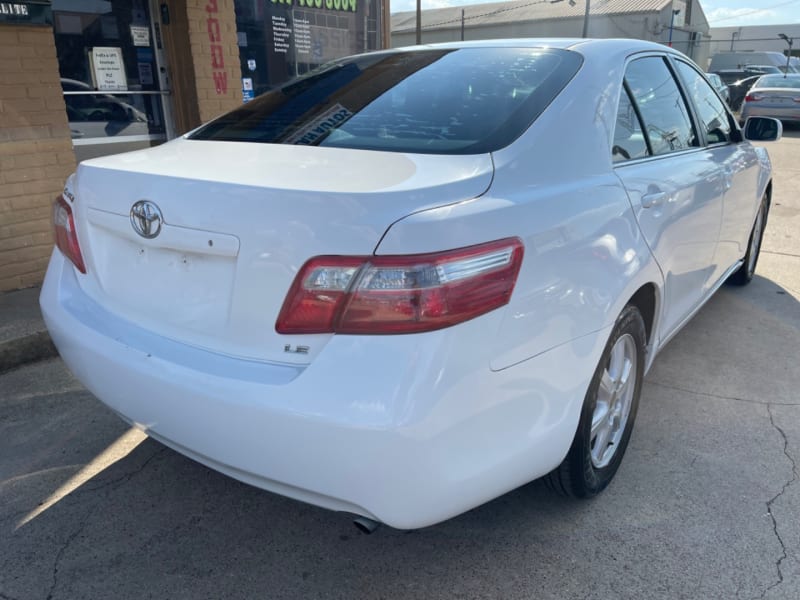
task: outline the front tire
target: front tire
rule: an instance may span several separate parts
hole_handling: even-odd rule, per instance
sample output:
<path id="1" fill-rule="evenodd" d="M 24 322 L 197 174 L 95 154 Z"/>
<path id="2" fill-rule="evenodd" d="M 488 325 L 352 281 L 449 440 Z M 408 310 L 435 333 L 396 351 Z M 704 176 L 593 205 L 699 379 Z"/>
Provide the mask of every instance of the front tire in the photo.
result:
<path id="1" fill-rule="evenodd" d="M 590 498 L 600 493 L 611 481 L 619 467 L 630 437 L 637 412 L 643 376 L 646 341 L 645 325 L 640 312 L 635 306 L 628 305 L 623 311 L 615 324 L 586 394 L 577 431 L 567 456 L 559 467 L 546 476 L 546 481 L 551 488 L 564 495 L 581 498 Z"/>
<path id="2" fill-rule="evenodd" d="M 768 198 L 765 196 L 762 200 L 752 229 L 748 244 L 748 249 L 740 268 L 729 277 L 728 282 L 733 285 L 742 286 L 749 284 L 753 277 L 755 272 L 768 216 L 769 206 Z"/>

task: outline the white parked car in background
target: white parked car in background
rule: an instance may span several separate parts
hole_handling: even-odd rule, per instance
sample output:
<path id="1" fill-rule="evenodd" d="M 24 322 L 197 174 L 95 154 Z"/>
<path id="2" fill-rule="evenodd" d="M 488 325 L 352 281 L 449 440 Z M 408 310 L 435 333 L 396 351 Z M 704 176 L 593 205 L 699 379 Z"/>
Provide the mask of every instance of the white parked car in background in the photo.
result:
<path id="1" fill-rule="evenodd" d="M 44 317 L 65 362 L 90 391 L 136 427 L 191 458 L 255 486 L 352 515 L 368 531 L 379 521 L 403 529 L 438 523 L 546 474 L 556 489 L 578 497 L 594 496 L 608 484 L 620 465 L 636 416 L 643 377 L 659 351 L 726 279 L 743 285 L 752 278 L 771 199 L 771 169 L 766 151 L 752 146 L 699 69 L 683 55 L 661 45 L 629 40 L 502 40 L 409 48 L 345 58 L 243 105 L 182 138 L 156 148 L 83 162 L 54 206 L 57 243 L 41 294 Z M 760 117 L 745 126 L 749 137 L 765 141 L 780 138 L 780 122 Z"/>

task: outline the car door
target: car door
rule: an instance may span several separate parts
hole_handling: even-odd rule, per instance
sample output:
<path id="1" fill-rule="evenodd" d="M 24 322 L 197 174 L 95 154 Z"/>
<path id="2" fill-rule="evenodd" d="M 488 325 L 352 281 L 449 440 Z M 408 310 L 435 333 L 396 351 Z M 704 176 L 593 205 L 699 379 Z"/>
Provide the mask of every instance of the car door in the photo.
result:
<path id="1" fill-rule="evenodd" d="M 757 206 L 758 194 L 759 162 L 757 155 L 751 144 L 744 140 L 731 115 L 712 88 L 695 68 L 687 62 L 680 59 L 672 59 L 695 110 L 696 118 L 706 142 L 712 161 L 722 168 L 724 189 L 722 220 L 716 258 L 717 273 L 712 282 L 725 275 L 735 263 L 744 256 Z"/>
<path id="2" fill-rule="evenodd" d="M 722 217 L 723 178 L 722 169 L 703 145 L 689 108 L 666 57 L 661 55 L 649 55 L 631 60 L 626 67 L 624 85 L 620 99 L 612 152 L 616 173 L 626 188 L 641 230 L 664 275 L 664 294 L 659 331 L 665 338 L 677 329 L 702 301 L 712 278 L 717 271 L 714 261 Z"/>

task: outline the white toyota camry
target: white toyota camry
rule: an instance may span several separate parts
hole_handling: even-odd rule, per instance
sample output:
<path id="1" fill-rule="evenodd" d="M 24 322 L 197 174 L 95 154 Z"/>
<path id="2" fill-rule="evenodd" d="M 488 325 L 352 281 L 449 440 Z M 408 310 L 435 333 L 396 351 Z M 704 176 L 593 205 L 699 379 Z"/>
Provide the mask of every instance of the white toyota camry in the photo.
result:
<path id="1" fill-rule="evenodd" d="M 778 140 L 780 122 L 754 117 L 742 129 L 699 69 L 683 55 L 661 45 L 631 40 L 507 40 L 409 48 L 344 58 L 276 89 L 172 142 L 153 149 L 86 161 L 69 180 L 53 208 L 57 243 L 40 297 L 45 320 L 64 360 L 88 389 L 125 419 L 161 442 L 214 469 L 264 489 L 355 516 L 366 531 L 381 522 L 403 529 L 438 523 L 546 474 L 555 490 L 583 498 L 598 494 L 619 468 L 635 419 L 643 377 L 657 353 L 726 280 L 743 285 L 752 278 L 770 203 L 771 169 L 767 153 L 746 140 Z"/>

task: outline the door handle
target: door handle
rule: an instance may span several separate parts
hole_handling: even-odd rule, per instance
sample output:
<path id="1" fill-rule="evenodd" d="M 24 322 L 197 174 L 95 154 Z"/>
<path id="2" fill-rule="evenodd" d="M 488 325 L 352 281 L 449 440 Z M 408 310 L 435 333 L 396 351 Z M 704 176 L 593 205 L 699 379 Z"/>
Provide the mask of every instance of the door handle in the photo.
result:
<path id="1" fill-rule="evenodd" d="M 644 194 L 641 198 L 641 204 L 643 208 L 650 208 L 656 206 L 660 204 L 666 199 L 667 195 L 664 191 L 654 192 L 655 193 Z"/>

